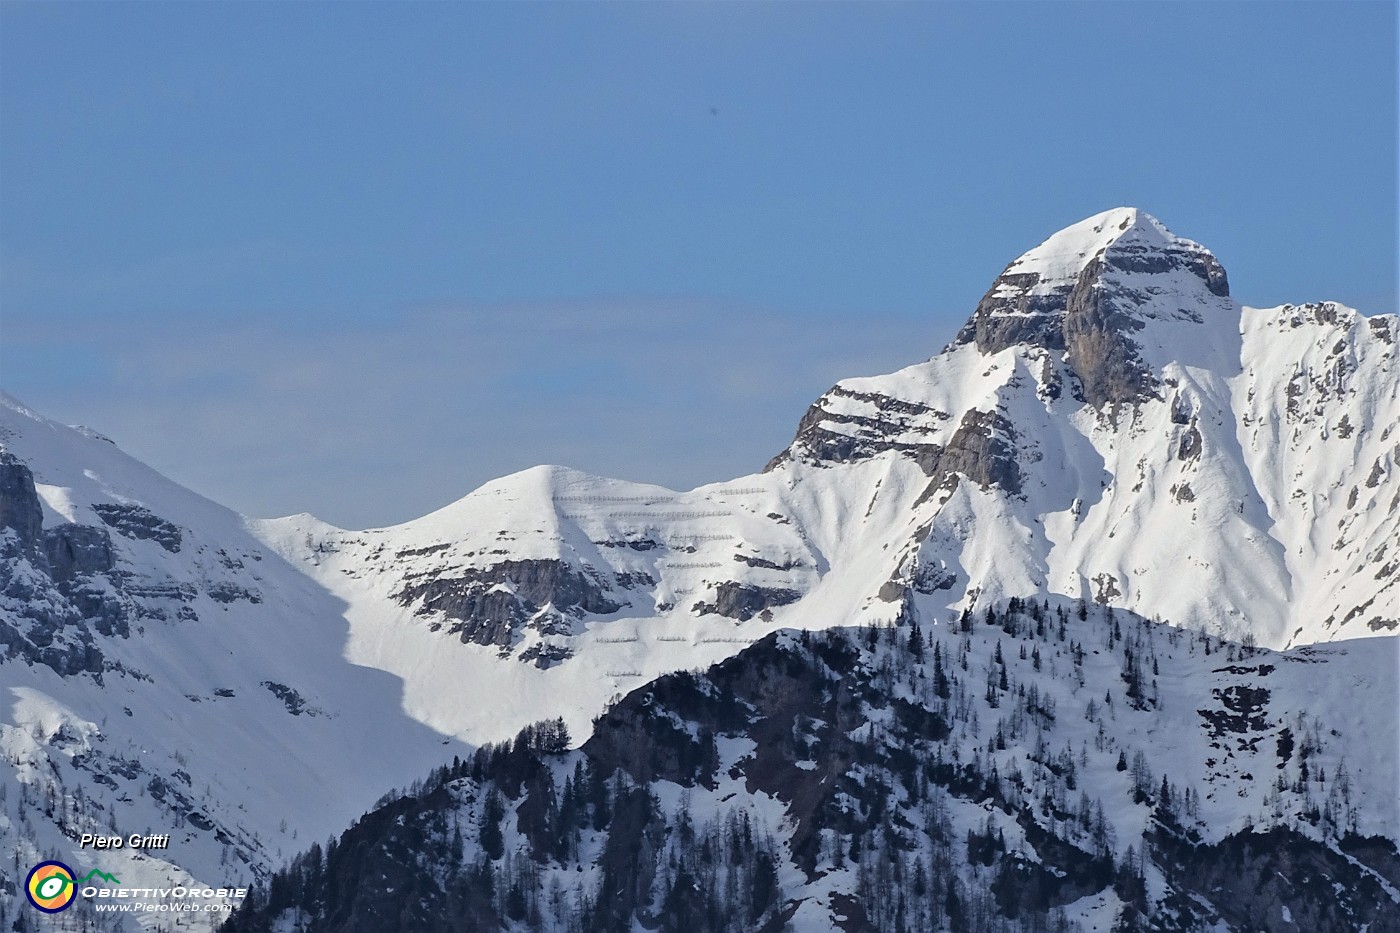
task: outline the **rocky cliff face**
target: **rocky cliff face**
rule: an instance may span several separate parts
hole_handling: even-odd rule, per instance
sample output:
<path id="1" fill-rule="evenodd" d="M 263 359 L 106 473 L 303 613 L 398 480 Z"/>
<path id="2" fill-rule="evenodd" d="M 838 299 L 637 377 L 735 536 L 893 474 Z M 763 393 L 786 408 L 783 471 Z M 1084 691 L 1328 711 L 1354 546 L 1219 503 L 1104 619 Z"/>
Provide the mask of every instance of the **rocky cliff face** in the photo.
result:
<path id="1" fill-rule="evenodd" d="M 929 489 L 954 489 L 962 476 L 984 489 L 996 488 L 1010 495 L 1019 495 L 1022 490 L 1021 471 L 1015 455 L 1017 436 L 1015 427 L 1000 411 L 981 411 L 973 409 L 965 413 L 948 443 L 932 461 L 932 483 Z"/>
<path id="2" fill-rule="evenodd" d="M 104 529 L 68 523 L 44 530 L 43 510 L 30 469 L 12 455 L 0 450 L 0 610 L 0 639 L 9 660 L 43 664 L 62 676 L 81 673 L 102 674 L 105 656 L 93 635 L 126 636 L 133 606 L 114 567 L 111 545 Z"/>
<path id="3" fill-rule="evenodd" d="M 1133 336 L 1151 320 L 1174 319 L 1204 324 L 1204 315 L 1232 315 L 1226 272 L 1213 255 L 1200 245 L 1170 234 L 1155 218 L 1133 209 L 1118 209 L 1073 225 L 1009 265 L 993 284 L 955 340 L 955 344 L 975 344 L 983 354 L 995 354 L 1011 347 L 1039 347 L 1063 355 L 1080 388 L 1080 397 L 1094 407 L 1142 401 L 1154 395 L 1158 380 Z"/>
<path id="4" fill-rule="evenodd" d="M 800 421 L 792 445 L 772 459 L 764 469 L 771 472 L 796 457 L 817 464 L 850 462 L 868 459 L 891 450 L 908 458 L 929 472 L 933 472 L 941 448 L 929 440 L 930 426 L 951 419 L 950 415 L 925 405 L 900 400 L 879 393 L 854 391 L 838 385 L 811 406 Z M 839 401 L 847 401 L 863 408 L 859 413 L 842 408 Z"/>
<path id="5" fill-rule="evenodd" d="M 599 578 L 597 571 L 579 570 L 560 560 L 507 560 L 481 569 L 469 569 L 454 577 L 444 575 L 407 583 L 396 597 L 404 606 L 416 606 L 420 615 L 452 619 L 450 633 L 459 635 L 462 641 L 511 649 L 527 621 L 546 634 L 572 634 L 567 618 L 580 618 L 589 613 L 608 615 L 623 607 L 609 596 L 610 585 Z"/>
<path id="6" fill-rule="evenodd" d="M 13 532 L 17 545 L 29 553 L 37 553 L 43 522 L 42 507 L 34 486 L 32 473 L 26 465 L 7 452 L 0 450 L 0 532 L 8 530 Z"/>

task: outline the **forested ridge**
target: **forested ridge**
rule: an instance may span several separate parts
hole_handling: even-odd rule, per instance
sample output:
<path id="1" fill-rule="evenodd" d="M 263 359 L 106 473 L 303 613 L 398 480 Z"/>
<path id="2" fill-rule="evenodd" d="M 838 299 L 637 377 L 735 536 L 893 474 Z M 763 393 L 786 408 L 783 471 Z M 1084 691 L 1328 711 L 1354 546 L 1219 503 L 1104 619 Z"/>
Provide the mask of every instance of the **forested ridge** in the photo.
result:
<path id="1" fill-rule="evenodd" d="M 224 931 L 622 931 L 636 928 L 695 933 L 795 929 L 863 931 L 1070 931 L 1104 918 L 1118 930 L 1284 929 L 1393 931 L 1400 860 L 1391 841 L 1361 835 L 1346 762 L 1329 744 L 1330 726 L 1270 692 L 1288 657 L 1094 606 L 1015 600 L 936 624 L 775 634 L 707 671 L 670 674 L 621 699 L 597 719 L 589 740 L 573 751 L 562 720 L 547 720 L 444 766 L 413 787 L 389 797 L 336 840 L 310 848 L 252 896 Z M 1200 744 L 1214 756 L 1199 765 L 1142 740 L 1144 730 L 1186 718 L 1195 734 L 1167 745 Z M 1225 787 L 1220 776 L 1249 768 L 1250 796 Z M 1208 821 L 1237 811 L 1240 825 L 1221 835 Z M 1181 708 L 1196 688 L 1201 707 Z"/>

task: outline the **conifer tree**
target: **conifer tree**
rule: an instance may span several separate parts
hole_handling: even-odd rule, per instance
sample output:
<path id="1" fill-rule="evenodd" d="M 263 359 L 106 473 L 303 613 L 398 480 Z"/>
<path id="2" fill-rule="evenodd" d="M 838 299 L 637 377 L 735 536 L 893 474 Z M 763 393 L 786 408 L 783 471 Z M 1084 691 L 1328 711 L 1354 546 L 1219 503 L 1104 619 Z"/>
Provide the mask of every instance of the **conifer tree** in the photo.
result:
<path id="1" fill-rule="evenodd" d="M 916 622 L 911 628 L 907 643 L 908 652 L 913 660 L 917 663 L 922 663 L 924 659 L 924 641 L 920 627 Z"/>

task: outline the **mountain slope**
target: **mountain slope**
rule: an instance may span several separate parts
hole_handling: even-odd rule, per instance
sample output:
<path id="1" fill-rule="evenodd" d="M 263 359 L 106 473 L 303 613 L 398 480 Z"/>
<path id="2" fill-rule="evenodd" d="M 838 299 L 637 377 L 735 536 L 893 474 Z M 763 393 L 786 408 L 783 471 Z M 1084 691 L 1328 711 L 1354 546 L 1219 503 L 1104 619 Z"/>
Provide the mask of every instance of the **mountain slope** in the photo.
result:
<path id="1" fill-rule="evenodd" d="M 416 790 L 363 817 L 327 849 L 304 854 L 271 888 L 258 892 L 226 929 L 231 933 L 293 928 L 310 931 L 582 930 L 803 931 L 1165 929 L 1396 930 L 1400 906 L 1394 787 L 1396 739 L 1394 712 L 1377 703 L 1357 710 L 1337 685 L 1393 683 L 1397 659 L 1393 637 L 1277 652 L 1254 651 L 1110 610 L 1016 603 L 946 626 L 775 634 L 705 672 L 667 675 L 606 711 L 579 751 L 562 751 L 548 724 L 439 770 Z"/>
<path id="2" fill-rule="evenodd" d="M 344 660 L 344 606 L 249 535 L 241 517 L 166 480 L 96 434 L 56 425 L 7 397 L 0 410 L 0 633 L 6 654 L 0 672 L 0 840 L 19 862 L 0 866 L 0 883 L 15 895 L 29 864 L 52 852 L 83 873 L 96 866 L 132 882 L 231 884 L 260 876 L 305 842 L 340 828 L 393 784 L 405 782 L 462 746 L 401 712 L 401 686 L 394 677 Z M 79 834 L 171 833 L 170 849 L 143 853 L 78 849 Z"/>

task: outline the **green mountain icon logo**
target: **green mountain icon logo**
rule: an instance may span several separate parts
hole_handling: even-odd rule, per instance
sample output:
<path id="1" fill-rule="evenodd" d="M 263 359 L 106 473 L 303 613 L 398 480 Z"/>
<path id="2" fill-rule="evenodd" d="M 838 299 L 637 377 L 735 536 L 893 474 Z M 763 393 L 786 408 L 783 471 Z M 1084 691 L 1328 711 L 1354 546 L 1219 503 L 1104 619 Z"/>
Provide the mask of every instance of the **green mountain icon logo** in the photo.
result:
<path id="1" fill-rule="evenodd" d="M 87 884 L 95 877 L 107 882 L 119 885 L 121 882 L 114 876 L 95 869 L 93 869 L 84 877 L 76 882 L 78 884 Z"/>

